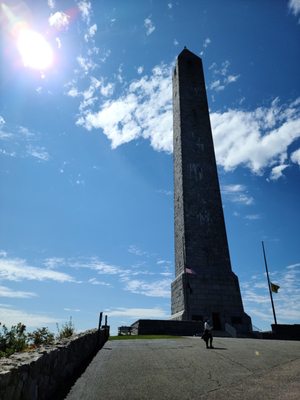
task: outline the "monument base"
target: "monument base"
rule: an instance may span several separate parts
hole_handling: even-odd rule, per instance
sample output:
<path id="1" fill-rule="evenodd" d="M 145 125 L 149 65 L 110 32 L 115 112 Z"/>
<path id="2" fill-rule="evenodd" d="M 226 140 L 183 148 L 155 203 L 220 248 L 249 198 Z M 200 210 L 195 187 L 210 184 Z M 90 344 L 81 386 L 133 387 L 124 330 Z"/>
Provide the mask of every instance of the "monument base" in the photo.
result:
<path id="1" fill-rule="evenodd" d="M 187 273 L 183 273 L 176 277 L 171 286 L 171 314 L 171 320 L 196 321 L 202 321 L 209 320 L 215 331 L 226 331 L 234 329 L 235 333 L 231 333 L 234 337 L 243 335 L 247 336 L 251 334 L 252 330 L 251 319 L 244 311 L 239 286 L 238 277 L 231 271 L 219 272 L 213 269 L 209 270 L 192 275 Z"/>
<path id="2" fill-rule="evenodd" d="M 144 335 L 164 335 L 187 336 L 202 335 L 203 331 L 203 323 L 200 321 L 189 321 L 167 320 L 160 320 L 140 319 L 135 322 L 131 325 L 133 334 Z"/>
<path id="3" fill-rule="evenodd" d="M 300 324 L 289 325 L 287 324 L 273 324 L 271 325 L 272 329 L 272 338 L 276 339 L 287 340 L 300 340 Z"/>
<path id="4" fill-rule="evenodd" d="M 131 326 L 132 330 L 132 334 L 139 335 L 163 335 L 186 336 L 202 336 L 204 329 L 204 325 L 203 321 L 179 320 L 174 319 L 166 320 L 141 319 L 134 322 Z M 220 330 L 216 329 L 213 330 L 213 336 L 220 337 L 254 337 L 252 331 L 242 333 L 237 330 L 232 326 L 226 323 L 225 329 Z"/>

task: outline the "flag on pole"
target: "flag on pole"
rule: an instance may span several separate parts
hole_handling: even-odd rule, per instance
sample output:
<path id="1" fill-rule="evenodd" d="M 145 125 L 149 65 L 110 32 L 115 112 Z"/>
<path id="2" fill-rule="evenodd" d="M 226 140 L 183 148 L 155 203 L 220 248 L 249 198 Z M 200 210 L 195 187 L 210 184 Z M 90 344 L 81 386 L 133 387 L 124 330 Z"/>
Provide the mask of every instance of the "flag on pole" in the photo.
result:
<path id="1" fill-rule="evenodd" d="M 196 275 L 196 273 L 193 269 L 187 268 L 185 268 L 185 272 L 189 274 Z"/>
<path id="2" fill-rule="evenodd" d="M 277 285 L 272 283 L 271 281 L 270 283 L 271 291 L 275 293 L 278 293 L 278 291 L 280 287 L 280 286 Z"/>

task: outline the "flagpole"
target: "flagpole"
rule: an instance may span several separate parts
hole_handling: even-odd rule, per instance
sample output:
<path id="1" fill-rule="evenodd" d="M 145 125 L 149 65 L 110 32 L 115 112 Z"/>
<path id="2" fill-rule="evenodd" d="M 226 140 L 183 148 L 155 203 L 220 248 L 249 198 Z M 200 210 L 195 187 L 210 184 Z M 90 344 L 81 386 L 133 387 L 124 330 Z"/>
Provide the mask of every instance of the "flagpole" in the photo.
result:
<path id="1" fill-rule="evenodd" d="M 266 257 L 264 245 L 264 243 L 262 240 L 262 245 L 264 258 L 265 266 L 267 277 L 269 290 L 271 301 L 273 313 L 275 324 L 276 326 L 277 324 L 276 316 L 275 312 L 275 309 L 273 299 L 272 293 L 270 280 L 269 278 L 269 274 L 268 270 Z"/>

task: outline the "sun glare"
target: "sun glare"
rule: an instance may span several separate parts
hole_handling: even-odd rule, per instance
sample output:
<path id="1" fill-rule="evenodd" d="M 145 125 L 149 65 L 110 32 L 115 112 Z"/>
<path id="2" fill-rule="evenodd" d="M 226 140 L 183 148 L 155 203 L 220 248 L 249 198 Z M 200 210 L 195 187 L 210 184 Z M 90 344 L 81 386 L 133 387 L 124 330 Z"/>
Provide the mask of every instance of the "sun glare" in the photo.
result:
<path id="1" fill-rule="evenodd" d="M 17 46 L 23 61 L 24 66 L 38 70 L 43 71 L 51 66 L 53 62 L 53 53 L 52 49 L 50 45 L 42 35 L 35 31 L 28 29 L 21 29 L 18 35 L 17 42 Z"/>

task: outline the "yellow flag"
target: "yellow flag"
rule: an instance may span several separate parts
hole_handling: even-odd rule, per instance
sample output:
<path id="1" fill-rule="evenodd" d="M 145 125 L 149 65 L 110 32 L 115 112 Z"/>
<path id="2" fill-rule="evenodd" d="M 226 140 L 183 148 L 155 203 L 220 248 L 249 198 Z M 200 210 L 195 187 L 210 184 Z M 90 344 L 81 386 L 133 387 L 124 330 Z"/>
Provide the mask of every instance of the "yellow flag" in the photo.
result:
<path id="1" fill-rule="evenodd" d="M 278 293 L 278 291 L 280 287 L 280 286 L 277 285 L 272 283 L 271 281 L 270 285 L 271 287 L 271 291 L 275 293 Z"/>

